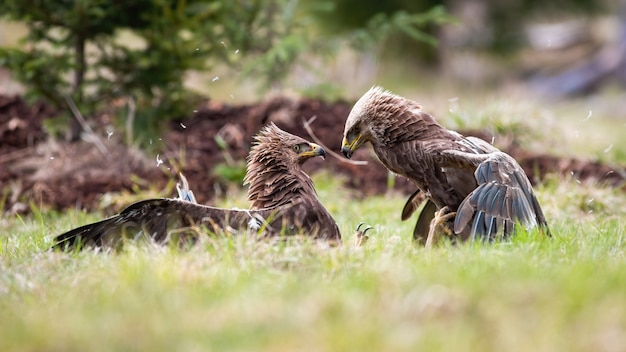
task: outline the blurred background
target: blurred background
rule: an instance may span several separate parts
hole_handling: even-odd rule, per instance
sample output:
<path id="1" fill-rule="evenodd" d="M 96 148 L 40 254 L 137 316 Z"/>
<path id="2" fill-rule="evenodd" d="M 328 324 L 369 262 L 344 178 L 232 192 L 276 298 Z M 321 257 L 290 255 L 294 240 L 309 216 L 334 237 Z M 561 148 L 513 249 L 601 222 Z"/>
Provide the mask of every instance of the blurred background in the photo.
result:
<path id="1" fill-rule="evenodd" d="M 296 0 L 175 1 L 159 0 L 106 1 L 84 0 L 56 2 L 4 0 L 0 6 L 0 92 L 6 94 L 21 93 L 65 107 L 64 95 L 70 95 L 82 111 L 89 112 L 118 99 L 132 97 L 145 114 L 181 115 L 180 102 L 188 103 L 193 94 L 224 100 L 246 101 L 257 100 L 270 92 L 294 91 L 298 94 L 332 99 L 358 96 L 375 82 L 396 90 L 437 86 L 441 80 L 477 89 L 500 88 L 508 84 L 519 83 L 534 91 L 556 97 L 593 93 L 600 89 L 621 89 L 626 79 L 626 4 L 618 0 L 558 0 L 547 2 L 535 0 L 454 0 L 330 1 Z M 155 100 L 159 105 L 159 111 L 154 111 Z"/>
<path id="2" fill-rule="evenodd" d="M 613 161 L 626 159 L 624 131 L 626 114 L 626 0 L 594 0 L 391 0 L 239 0 L 217 1 L 195 0 L 85 0 L 65 1 L 3 0 L 0 4 L 0 158 L 2 183 L 19 182 L 5 195 L 12 204 L 44 180 L 54 179 L 49 170 L 65 168 L 64 164 L 52 165 L 64 156 L 77 166 L 58 175 L 59 183 L 39 187 L 39 197 L 48 197 L 71 177 L 78 186 L 94 180 L 94 175 L 78 176 L 77 169 L 88 165 L 73 154 L 95 146 L 97 155 L 116 155 L 111 143 L 146 149 L 169 179 L 183 169 L 194 184 L 206 181 L 208 165 L 217 169 L 218 177 L 240 184 L 245 168 L 244 159 L 252 136 L 265 121 L 272 120 L 291 131 L 307 136 L 300 122 L 316 114 L 319 137 L 331 148 L 337 147 L 342 126 L 353 101 L 375 83 L 424 104 L 426 110 L 438 116 L 448 128 L 477 131 L 508 152 L 518 147 L 537 152 Z M 546 164 L 536 160 L 527 164 L 528 172 L 557 169 L 562 173 L 583 174 L 578 167 L 556 160 Z M 129 190 L 139 181 L 126 181 L 130 174 L 149 175 L 131 167 L 128 172 L 117 172 L 119 186 Z M 86 147 L 51 147 L 50 141 L 87 142 Z M 89 188 L 103 193 L 112 181 L 104 177 Z M 394 186 L 382 169 L 378 180 L 385 190 Z M 41 175 L 28 182 L 14 181 L 39 170 Z M 92 171 L 103 164 L 91 155 L 89 167 Z M 47 141 L 43 152 L 35 148 L 38 141 Z M 133 161 L 109 169 L 125 170 Z M 212 195 L 216 188 L 212 185 L 201 191 Z M 624 171 L 608 173 L 623 178 Z M 118 160 L 135 160 L 126 154 Z"/>

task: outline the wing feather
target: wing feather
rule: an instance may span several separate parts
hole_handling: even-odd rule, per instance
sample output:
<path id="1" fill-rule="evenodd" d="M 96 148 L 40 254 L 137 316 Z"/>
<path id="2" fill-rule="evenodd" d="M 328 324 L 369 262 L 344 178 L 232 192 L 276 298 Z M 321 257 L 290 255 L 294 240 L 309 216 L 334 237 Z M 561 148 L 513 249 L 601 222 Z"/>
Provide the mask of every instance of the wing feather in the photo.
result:
<path id="1" fill-rule="evenodd" d="M 474 154 L 452 151 L 443 155 L 448 159 L 468 158 L 453 162 L 458 165 L 471 165 L 478 163 L 475 174 L 479 186 L 465 198 L 457 210 L 454 227 L 455 233 L 461 233 L 473 218 L 470 238 L 492 239 L 498 235 L 498 231 L 502 231 L 503 238 L 511 235 L 514 230 L 514 224 L 518 223 L 527 228 L 532 228 L 539 225 L 548 231 L 546 222 L 529 180 L 515 160 L 503 152 L 496 152 L 478 157 Z"/>
<path id="2" fill-rule="evenodd" d="M 410 218 L 411 216 L 424 201 L 425 200 L 420 189 L 417 189 L 414 193 L 410 195 L 406 202 L 401 214 L 401 220 L 404 221 Z"/>
<path id="3" fill-rule="evenodd" d="M 437 209 L 436 205 L 431 201 L 427 200 L 424 205 L 421 211 L 415 226 L 413 233 L 413 237 L 415 241 L 421 244 L 425 245 L 428 237 L 431 221 L 435 216 Z"/>
<path id="4" fill-rule="evenodd" d="M 471 233 L 471 238 L 472 240 L 476 240 L 476 236 L 482 234 L 486 232 L 484 219 L 485 221 L 485 212 L 481 210 L 477 211 L 475 215 Z"/>
<path id="5" fill-rule="evenodd" d="M 327 212 L 319 212 L 316 207 L 299 204 L 253 210 L 225 209 L 196 204 L 181 200 L 180 199 L 149 199 L 132 204 L 117 215 L 110 218 L 74 229 L 56 237 L 55 249 L 80 248 L 84 246 L 95 247 L 120 248 L 125 240 L 145 237 L 156 244 L 168 244 L 174 233 L 188 241 L 195 241 L 200 233 L 200 229 L 203 225 L 215 234 L 228 233 L 251 232 L 262 236 L 287 235 L 302 231 L 309 235 L 322 237 L 336 240 L 339 231 L 337 226 Z M 256 231 L 262 229 L 261 234 Z"/>
<path id="6" fill-rule="evenodd" d="M 484 238 L 489 240 L 489 241 L 493 240 L 494 235 L 498 234 L 497 233 L 497 225 L 496 223 L 498 219 L 496 216 L 490 215 L 488 214 L 490 213 L 486 213 L 485 218 L 486 229 L 486 233 L 491 235 L 484 237 Z"/>

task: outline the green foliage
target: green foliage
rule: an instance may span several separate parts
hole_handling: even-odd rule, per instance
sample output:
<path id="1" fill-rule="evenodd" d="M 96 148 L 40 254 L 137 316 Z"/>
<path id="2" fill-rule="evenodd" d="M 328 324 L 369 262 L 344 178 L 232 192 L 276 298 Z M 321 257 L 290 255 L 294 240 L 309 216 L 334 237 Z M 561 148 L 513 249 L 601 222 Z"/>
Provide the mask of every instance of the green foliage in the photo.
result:
<path id="1" fill-rule="evenodd" d="M 220 135 L 215 136 L 215 140 L 222 154 L 224 161 L 215 166 L 212 171 L 212 174 L 222 181 L 228 183 L 240 186 L 243 182 L 246 172 L 246 162 L 243 160 L 235 160 L 231 155 L 228 149 L 228 145 Z"/>
<path id="2" fill-rule="evenodd" d="M 243 160 L 239 160 L 232 163 L 221 163 L 215 166 L 212 171 L 213 175 L 217 176 L 220 180 L 239 186 L 241 185 L 245 176 L 246 172 L 246 164 Z"/>
<path id="3" fill-rule="evenodd" d="M 390 15 L 383 13 L 377 13 L 366 22 L 365 28 L 354 30 L 349 36 L 353 45 L 360 50 L 366 50 L 370 48 L 374 45 L 381 45 L 386 40 L 394 37 L 394 35 L 400 33 L 404 34 L 417 42 L 423 42 L 435 47 L 437 43 L 437 38 L 422 29 L 429 25 L 449 23 L 453 20 L 445 11 L 442 6 L 437 6 L 424 13 L 410 13 L 403 10 L 400 10 Z"/>
<path id="4" fill-rule="evenodd" d="M 328 15 L 318 19 L 326 33 L 338 33 L 349 38 L 350 45 L 358 50 L 365 51 L 373 51 L 378 54 L 391 53 L 398 56 L 425 59 L 433 56 L 433 52 L 437 43 L 436 36 L 438 25 L 453 22 L 453 18 L 447 14 L 441 1 L 408 1 L 404 0 L 382 1 L 368 0 L 364 1 L 352 0 L 342 0 L 333 2 L 333 11 Z"/>
<path id="5" fill-rule="evenodd" d="M 488 0 L 475 3 L 469 3 L 464 0 L 389 0 L 385 1 L 371 0 L 337 0 L 333 2 L 335 10 L 327 16 L 320 19 L 330 33 L 352 31 L 378 16 L 393 17 L 398 13 L 405 11 L 409 14 L 415 14 L 426 13 L 437 7 L 444 6 L 450 9 L 465 9 L 477 14 L 484 12 L 484 16 L 477 17 L 470 20 L 483 22 L 489 33 L 480 38 L 480 45 L 484 45 L 484 49 L 488 49 L 498 53 L 508 53 L 524 44 L 523 26 L 531 19 L 552 19 L 574 14 L 581 17 L 592 15 L 611 7 L 611 2 L 588 0 L 556 0 L 547 2 L 539 0 Z M 432 55 L 432 49 L 427 46 L 421 46 L 412 41 L 406 39 L 414 36 L 410 33 L 403 31 L 392 36 L 393 40 L 388 43 L 386 51 L 392 51 L 394 55 L 403 55 L 425 59 Z M 433 37 L 437 34 L 436 28 L 428 25 L 419 27 L 421 36 L 424 32 Z M 402 17 L 397 19 L 403 21 Z"/>
<path id="6" fill-rule="evenodd" d="M 66 107 L 66 96 L 70 96 L 84 115 L 89 116 L 105 108 L 116 110 L 119 125 L 125 126 L 126 112 L 119 108 L 132 102 L 136 105 L 133 129 L 145 142 L 162 120 L 185 117 L 196 102 L 183 85 L 185 75 L 191 71 L 206 71 L 218 64 L 227 64 L 238 68 L 244 77 L 254 77 L 262 82 L 264 88 L 277 87 L 304 56 L 331 57 L 340 47 L 340 43 L 345 40 L 360 50 L 366 51 L 398 30 L 414 39 L 434 44 L 434 39 L 420 29 L 432 23 L 442 23 L 447 18 L 441 7 L 422 14 L 399 11 L 390 15 L 380 14 L 351 32 L 328 36 L 320 34 L 315 26 L 318 20 L 334 10 L 332 1 L 323 1 L 303 6 L 298 0 L 238 0 L 232 1 L 180 0 L 134 0 L 121 2 L 109 0 L 80 0 L 63 2 L 7 0 L 0 5 L 0 16 L 26 23 L 29 30 L 21 49 L 0 49 L 0 65 L 8 67 L 26 86 L 30 97 L 45 98 L 59 107 Z"/>
<path id="7" fill-rule="evenodd" d="M 326 102 L 335 102 L 341 99 L 343 93 L 342 89 L 330 82 L 323 82 L 318 84 L 312 85 L 303 89 L 300 93 L 303 97 L 307 97 L 313 99 L 320 99 Z"/>
<path id="8" fill-rule="evenodd" d="M 420 12 L 399 9 L 391 13 L 374 13 L 366 20 L 344 30 L 334 32 L 327 19 L 336 19 L 340 22 L 344 21 L 335 1 L 305 1 L 301 4 L 296 0 L 268 1 L 279 8 L 262 18 L 275 24 L 266 31 L 262 31 L 254 45 L 248 48 L 248 52 L 262 52 L 243 67 L 245 76 L 253 75 L 262 77 L 266 87 L 277 87 L 290 72 L 290 68 L 296 63 L 306 66 L 306 58 L 315 57 L 323 61 L 335 56 L 341 47 L 347 45 L 361 52 L 378 52 L 388 40 L 402 33 L 409 37 L 412 41 L 423 42 L 432 46 L 436 44 L 436 39 L 425 30 L 432 26 L 450 22 L 452 18 L 447 15 L 443 7 L 439 6 Z M 328 92 L 333 96 L 332 88 L 327 84 L 319 87 L 311 87 L 307 93 L 314 91 Z M 319 28 L 320 22 L 322 27 L 329 26 L 330 30 Z"/>
<path id="9" fill-rule="evenodd" d="M 137 103 L 137 131 L 145 131 L 141 123 L 152 127 L 157 126 L 156 121 L 164 117 L 175 118 L 184 116 L 186 112 L 185 104 L 189 104 L 189 95 L 183 88 L 183 76 L 188 69 L 204 69 L 206 56 L 194 52 L 200 38 L 183 35 L 184 31 L 190 31 L 197 27 L 205 13 L 195 13 L 189 8 L 193 1 L 134 0 L 121 2 L 102 0 L 59 2 L 8 0 L 0 8 L 0 13 L 11 19 L 24 21 L 29 29 L 22 49 L 0 50 L 0 64 L 9 67 L 16 77 L 26 84 L 30 97 L 44 97 L 57 106 L 65 106 L 65 96 L 71 96 L 83 114 L 89 116 L 95 111 L 132 98 Z M 134 32 L 135 36 L 132 43 L 117 40 L 123 30 Z"/>

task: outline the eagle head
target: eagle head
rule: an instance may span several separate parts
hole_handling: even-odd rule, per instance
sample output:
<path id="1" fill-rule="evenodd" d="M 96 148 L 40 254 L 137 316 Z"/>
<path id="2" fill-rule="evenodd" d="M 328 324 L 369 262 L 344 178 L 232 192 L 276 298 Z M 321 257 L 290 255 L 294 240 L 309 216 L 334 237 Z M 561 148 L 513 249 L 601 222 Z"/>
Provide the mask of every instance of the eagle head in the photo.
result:
<path id="1" fill-rule="evenodd" d="M 263 128 L 255 137 L 255 142 L 253 146 L 248 160 L 249 164 L 254 162 L 264 164 L 274 164 L 279 163 L 285 166 L 301 165 L 311 158 L 319 156 L 324 159 L 326 155 L 325 151 L 321 146 L 289 133 L 280 129 L 272 122 Z"/>
<path id="2" fill-rule="evenodd" d="M 248 157 L 247 171 L 243 184 L 249 184 L 248 197 L 253 203 L 253 207 L 261 208 L 276 205 L 288 199 L 284 197 L 285 190 L 292 190 L 303 186 L 313 191 L 312 182 L 302 169 L 301 165 L 308 160 L 316 156 L 325 157 L 325 151 L 321 146 L 284 131 L 277 127 L 274 123 L 270 123 L 261 130 L 255 137 L 255 141 Z"/>
<path id="3" fill-rule="evenodd" d="M 354 105 L 346 121 L 344 131 L 341 150 L 345 157 L 351 158 L 353 152 L 367 142 L 374 143 L 381 141 L 386 129 L 386 125 L 389 121 L 388 116 L 393 114 L 393 109 L 388 108 L 393 106 L 393 100 L 397 99 L 398 97 L 378 86 L 374 86 L 361 97 Z"/>

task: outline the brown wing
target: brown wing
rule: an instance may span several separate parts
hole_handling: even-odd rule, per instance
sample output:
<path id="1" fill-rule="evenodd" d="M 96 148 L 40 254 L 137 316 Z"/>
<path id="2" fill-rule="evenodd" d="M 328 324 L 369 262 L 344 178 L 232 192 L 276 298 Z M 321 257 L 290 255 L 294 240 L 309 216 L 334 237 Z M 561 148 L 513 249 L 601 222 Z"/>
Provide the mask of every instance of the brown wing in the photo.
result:
<path id="1" fill-rule="evenodd" d="M 435 204 L 431 200 L 427 200 L 422 209 L 419 216 L 414 229 L 413 236 L 414 240 L 419 244 L 426 245 L 432 220 L 434 219 L 437 208 Z"/>
<path id="2" fill-rule="evenodd" d="M 341 236 L 339 228 L 333 217 L 319 201 L 315 195 L 307 195 L 307 197 L 303 197 L 298 200 L 299 204 L 290 208 L 292 210 L 284 210 L 282 217 L 288 220 L 295 231 L 299 231 L 306 235 L 316 238 L 339 242 L 341 242 Z"/>
<path id="3" fill-rule="evenodd" d="M 58 236 L 54 248 L 60 249 L 69 248 L 78 248 L 83 246 L 98 247 L 118 248 L 123 244 L 124 240 L 131 239 L 145 238 L 160 244 L 169 242 L 173 233 L 182 238 L 191 238 L 197 235 L 200 225 L 204 225 L 214 232 L 227 230 L 230 225 L 235 231 L 247 226 L 247 221 L 254 221 L 253 215 L 239 210 L 228 210 L 200 205 L 176 199 L 148 199 L 130 205 L 117 215 L 101 221 L 74 229 Z"/>
<path id="4" fill-rule="evenodd" d="M 401 220 L 404 221 L 410 218 L 411 216 L 424 201 L 425 197 L 419 188 L 414 193 L 410 195 L 406 202 L 401 214 Z"/>
<path id="5" fill-rule="evenodd" d="M 492 240 L 499 235 L 505 237 L 513 233 L 516 222 L 529 229 L 539 226 L 549 235 L 549 231 L 545 217 L 535 195 L 531 184 L 523 170 L 515 160 L 507 154 L 499 151 L 487 154 L 475 154 L 456 151 L 447 151 L 441 154 L 447 166 L 455 165 L 460 168 L 475 170 L 474 174 L 479 186 L 465 198 L 459 207 L 455 219 L 454 229 L 457 234 L 467 233 L 471 239 L 480 238 L 484 240 Z"/>
<path id="6" fill-rule="evenodd" d="M 116 216 L 71 230 L 56 237 L 54 249 L 79 249 L 83 247 L 101 247 L 117 249 L 123 245 L 124 241 L 144 238 L 161 245 L 173 241 L 195 241 L 203 226 L 216 234 L 227 232 L 233 233 L 249 231 L 263 236 L 296 234 L 301 232 L 316 237 L 340 240 L 339 230 L 336 224 L 325 210 L 302 204 L 293 204 L 280 207 L 252 210 L 223 209 L 196 204 L 176 199 L 149 199 L 132 204 Z"/>
<path id="7" fill-rule="evenodd" d="M 423 192 L 418 189 L 407 200 L 401 214 L 401 220 L 404 221 L 410 218 L 413 213 L 423 204 L 424 204 L 421 210 L 413 232 L 413 237 L 415 241 L 421 244 L 425 245 L 429 232 L 430 224 L 435 215 L 437 208 L 435 204 L 431 200 L 426 198 Z"/>

